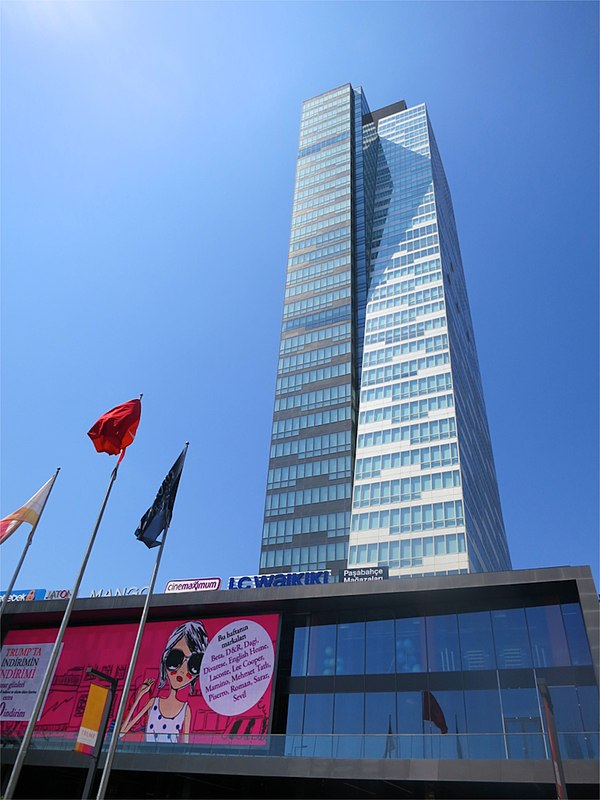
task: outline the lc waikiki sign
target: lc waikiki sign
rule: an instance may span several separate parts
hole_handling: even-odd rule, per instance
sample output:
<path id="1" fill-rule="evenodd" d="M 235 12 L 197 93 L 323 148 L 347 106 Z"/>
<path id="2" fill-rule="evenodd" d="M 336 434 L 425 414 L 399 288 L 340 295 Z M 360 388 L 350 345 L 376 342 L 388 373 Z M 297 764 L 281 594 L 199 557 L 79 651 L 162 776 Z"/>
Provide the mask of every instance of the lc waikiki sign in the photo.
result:
<path id="1" fill-rule="evenodd" d="M 321 585 L 330 583 L 332 574 L 330 570 L 319 571 L 284 573 L 234 577 L 230 577 L 227 589 L 233 589 L 272 588 L 294 586 Z"/>

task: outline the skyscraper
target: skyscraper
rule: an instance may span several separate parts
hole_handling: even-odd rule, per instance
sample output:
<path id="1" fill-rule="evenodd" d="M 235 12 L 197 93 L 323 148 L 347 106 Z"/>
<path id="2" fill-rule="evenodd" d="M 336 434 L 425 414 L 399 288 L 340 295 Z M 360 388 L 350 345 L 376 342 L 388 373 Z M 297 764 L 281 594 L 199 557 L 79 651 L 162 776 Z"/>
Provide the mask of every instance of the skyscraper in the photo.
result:
<path id="1" fill-rule="evenodd" d="M 371 113 L 362 89 L 347 84 L 303 103 L 260 562 L 260 572 L 388 565 L 391 577 L 511 569 L 504 529 L 472 325 L 450 193 L 425 105 L 407 108 L 404 100 Z"/>

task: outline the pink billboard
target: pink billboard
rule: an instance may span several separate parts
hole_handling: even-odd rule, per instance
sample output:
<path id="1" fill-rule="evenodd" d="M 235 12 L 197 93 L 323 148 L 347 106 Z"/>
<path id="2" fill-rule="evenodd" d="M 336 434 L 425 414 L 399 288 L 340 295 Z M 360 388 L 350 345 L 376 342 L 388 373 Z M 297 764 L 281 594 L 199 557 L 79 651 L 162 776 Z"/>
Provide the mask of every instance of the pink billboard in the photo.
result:
<path id="1" fill-rule="evenodd" d="M 224 743 L 237 741 L 234 737 L 244 734 L 244 743 L 262 744 L 270 726 L 271 700 L 279 623 L 279 615 L 264 615 L 245 618 L 231 617 L 174 620 L 148 623 L 145 629 L 120 734 L 125 740 L 155 742 L 201 742 L 216 735 Z M 77 735 L 92 679 L 86 674 L 89 666 L 120 680 L 110 720 L 115 717 L 137 630 L 137 624 L 113 624 L 67 628 L 61 654 L 36 730 Z M 54 641 L 57 631 L 52 629 L 9 631 L 3 643 L 0 673 L 0 716 L 3 736 L 21 735 L 27 722 L 26 699 L 40 683 L 31 667 L 20 663 L 19 655 Z"/>

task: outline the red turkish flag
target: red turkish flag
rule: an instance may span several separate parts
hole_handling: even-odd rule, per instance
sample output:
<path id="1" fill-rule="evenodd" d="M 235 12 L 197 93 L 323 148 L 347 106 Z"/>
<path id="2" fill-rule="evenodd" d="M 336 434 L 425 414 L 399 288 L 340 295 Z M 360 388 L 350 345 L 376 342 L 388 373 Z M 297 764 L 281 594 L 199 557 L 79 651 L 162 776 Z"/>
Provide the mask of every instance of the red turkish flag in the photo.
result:
<path id="1" fill-rule="evenodd" d="M 119 464 L 122 459 L 126 448 L 133 442 L 141 418 L 141 399 L 134 399 L 112 409 L 100 417 L 88 432 L 88 435 L 92 441 L 97 451 L 114 455 L 121 453 Z"/>
<path id="2" fill-rule="evenodd" d="M 422 694 L 423 706 L 423 719 L 431 721 L 440 730 L 442 734 L 446 734 L 448 730 L 444 714 L 438 702 L 434 696 L 430 691 L 423 690 Z"/>

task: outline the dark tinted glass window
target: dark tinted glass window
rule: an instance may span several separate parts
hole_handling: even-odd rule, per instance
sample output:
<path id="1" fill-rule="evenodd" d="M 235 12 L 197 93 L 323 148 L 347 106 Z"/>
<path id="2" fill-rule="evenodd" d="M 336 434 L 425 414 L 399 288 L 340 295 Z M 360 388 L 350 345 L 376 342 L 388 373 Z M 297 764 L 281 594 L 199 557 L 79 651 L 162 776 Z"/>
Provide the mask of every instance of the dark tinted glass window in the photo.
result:
<path id="1" fill-rule="evenodd" d="M 461 665 L 456 614 L 452 615 L 436 616 L 426 618 L 428 656 L 430 671 L 453 671 L 461 669 Z"/>
<path id="2" fill-rule="evenodd" d="M 365 697 L 365 749 L 365 757 L 370 758 L 385 758 L 395 754 L 399 744 L 396 735 L 396 694 L 391 692 L 367 693 Z"/>
<path id="3" fill-rule="evenodd" d="M 423 672 L 427 670 L 426 646 L 425 641 L 425 626 L 423 618 L 396 619 L 396 670 L 401 673 Z"/>
<path id="4" fill-rule="evenodd" d="M 329 735 L 306 736 L 306 734 L 331 734 L 333 725 L 333 694 L 315 694 L 313 695 L 306 695 L 304 720 L 303 755 L 309 757 L 313 756 L 320 757 L 331 757 L 333 738 Z"/>
<path id="5" fill-rule="evenodd" d="M 489 612 L 476 612 L 459 614 L 458 619 L 461 651 L 462 669 L 467 670 L 495 669 L 496 665 L 490 615 Z"/>
<path id="6" fill-rule="evenodd" d="M 467 690 L 464 692 L 468 734 L 477 734 L 468 737 L 468 749 L 470 758 L 482 759 L 500 759 L 505 757 L 505 743 L 502 734 L 502 722 L 499 695 L 498 690 Z"/>
<path id="7" fill-rule="evenodd" d="M 530 648 L 524 609 L 509 609 L 491 612 L 492 623 L 494 636 L 498 668 L 505 669 L 532 667 Z"/>
<path id="8" fill-rule="evenodd" d="M 464 697 L 462 691 L 447 691 L 437 690 L 422 693 L 423 724 L 425 733 L 434 735 L 425 738 L 426 757 L 447 759 L 466 758 L 466 741 L 464 734 L 466 729 Z"/>
<path id="9" fill-rule="evenodd" d="M 308 646 L 309 628 L 302 627 L 295 629 L 294 634 L 291 673 L 294 676 L 306 675 L 306 667 Z"/>
<path id="10" fill-rule="evenodd" d="M 366 673 L 371 674 L 386 674 L 395 672 L 395 647 L 394 620 L 379 620 L 366 622 Z"/>
<path id="11" fill-rule="evenodd" d="M 577 602 L 573 604 L 562 604 L 562 613 L 571 659 L 572 665 L 582 665 L 591 663 L 590 651 L 580 606 Z"/>
<path id="12" fill-rule="evenodd" d="M 364 694 L 360 693 L 335 694 L 334 701 L 334 730 L 333 753 L 334 757 L 353 758 L 359 758 L 363 749 L 364 713 Z"/>
<path id="13" fill-rule="evenodd" d="M 336 673 L 340 675 L 355 674 L 364 674 L 365 648 L 365 622 L 358 622 L 360 623 L 338 624 L 336 668 Z"/>
<path id="14" fill-rule="evenodd" d="M 580 705 L 580 697 L 575 686 L 550 686 L 549 691 L 554 711 L 554 715 L 559 736 L 559 741 L 562 758 L 579 759 L 588 757 L 587 753 L 588 743 L 583 732 L 583 723 Z"/>
<path id="15" fill-rule="evenodd" d="M 537 693 L 534 688 L 515 688 L 502 690 L 502 705 L 509 757 L 523 759 L 545 759 L 545 751 L 543 739 L 541 734 L 542 728 Z"/>
<path id="16" fill-rule="evenodd" d="M 353 733 L 362 734 L 364 730 L 364 704 L 365 696 L 361 693 L 340 693 L 335 695 L 334 712 L 334 733 L 338 734 L 343 733 Z"/>
<path id="17" fill-rule="evenodd" d="M 315 626 L 310 628 L 310 638 L 308 654 L 308 675 L 333 675 L 335 667 L 336 631 L 336 625 L 324 625 L 320 626 Z"/>
<path id="18" fill-rule="evenodd" d="M 289 699 L 286 732 L 291 733 L 301 733 L 303 724 L 304 702 L 304 695 L 290 695 Z"/>
<path id="19" fill-rule="evenodd" d="M 400 692 L 396 694 L 397 704 L 397 729 L 400 734 L 397 738 L 398 748 L 394 753 L 395 757 L 406 759 L 413 758 L 417 759 L 426 757 L 424 747 L 422 705 L 422 692 Z"/>
<path id="20" fill-rule="evenodd" d="M 529 631 L 534 667 L 568 666 L 570 661 L 560 606 L 555 605 L 529 608 L 525 609 Z"/>

